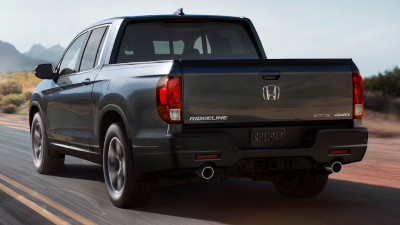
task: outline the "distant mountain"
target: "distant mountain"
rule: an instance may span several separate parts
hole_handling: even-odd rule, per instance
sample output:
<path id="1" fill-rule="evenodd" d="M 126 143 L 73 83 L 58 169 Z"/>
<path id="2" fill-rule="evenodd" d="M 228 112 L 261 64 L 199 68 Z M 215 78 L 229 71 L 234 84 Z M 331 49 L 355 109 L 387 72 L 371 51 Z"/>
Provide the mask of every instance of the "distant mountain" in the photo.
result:
<path id="1" fill-rule="evenodd" d="M 28 57 L 21 53 L 12 45 L 8 43 L 0 41 L 0 72 L 4 72 L 25 71 L 31 71 L 35 69 L 36 65 L 46 62 L 43 60 L 33 59 L 29 57 Z"/>
<path id="2" fill-rule="evenodd" d="M 0 72 L 30 71 L 33 71 L 38 64 L 47 63 L 53 63 L 53 67 L 58 61 L 62 54 L 64 50 L 60 45 L 56 45 L 51 47 L 47 49 L 39 44 L 33 46 L 27 53 L 23 54 L 18 51 L 12 44 L 5 42 L 0 41 Z"/>
<path id="3" fill-rule="evenodd" d="M 29 51 L 25 53 L 25 55 L 34 59 L 37 59 L 44 60 L 51 63 L 55 64 L 59 60 L 61 56 L 64 51 L 64 48 L 59 45 L 58 44 L 47 49 L 40 44 L 34 44 Z"/>

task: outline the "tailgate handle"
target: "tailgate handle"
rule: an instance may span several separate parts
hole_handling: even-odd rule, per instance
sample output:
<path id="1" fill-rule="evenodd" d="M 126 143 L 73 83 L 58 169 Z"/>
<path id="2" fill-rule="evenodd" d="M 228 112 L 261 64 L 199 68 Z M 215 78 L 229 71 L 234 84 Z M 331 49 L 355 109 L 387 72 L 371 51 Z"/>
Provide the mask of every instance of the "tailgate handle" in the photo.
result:
<path id="1" fill-rule="evenodd" d="M 264 81 L 278 81 L 280 78 L 280 72 L 278 71 L 262 71 L 260 72 L 261 78 Z"/>

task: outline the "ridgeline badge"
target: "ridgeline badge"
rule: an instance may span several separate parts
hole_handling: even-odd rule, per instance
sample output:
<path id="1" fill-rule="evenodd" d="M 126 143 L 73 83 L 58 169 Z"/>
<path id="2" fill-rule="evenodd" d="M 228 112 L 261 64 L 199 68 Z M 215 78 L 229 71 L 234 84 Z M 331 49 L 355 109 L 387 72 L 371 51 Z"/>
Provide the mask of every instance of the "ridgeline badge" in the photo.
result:
<path id="1" fill-rule="evenodd" d="M 190 116 L 189 121 L 220 121 L 227 120 L 228 118 L 228 116 L 204 116 L 200 117 L 191 117 Z"/>

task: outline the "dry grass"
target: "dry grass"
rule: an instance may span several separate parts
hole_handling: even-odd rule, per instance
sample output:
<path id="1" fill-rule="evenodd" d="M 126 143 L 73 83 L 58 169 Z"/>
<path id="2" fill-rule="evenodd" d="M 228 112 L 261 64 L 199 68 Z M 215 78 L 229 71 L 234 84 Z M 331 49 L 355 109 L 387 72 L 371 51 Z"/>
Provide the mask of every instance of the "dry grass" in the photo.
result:
<path id="1" fill-rule="evenodd" d="M 36 77 L 34 73 L 35 72 L 15 72 L 11 73 L 0 73 L 0 82 L 6 80 L 16 80 L 22 88 L 22 93 L 21 93 L 27 101 L 19 106 L 15 112 L 16 114 L 27 115 L 28 113 L 28 109 L 29 95 L 33 92 L 35 88 L 42 80 Z M 26 94 L 29 93 L 28 95 Z"/>
<path id="2" fill-rule="evenodd" d="M 28 91 L 33 91 L 35 88 L 42 80 L 40 79 L 35 76 L 34 72 L 30 71 L 32 72 L 22 72 L 4 73 L 0 73 L 0 81 L 4 79 L 13 79 L 17 80 L 20 85 L 22 86 L 24 92 L 30 90 Z"/>

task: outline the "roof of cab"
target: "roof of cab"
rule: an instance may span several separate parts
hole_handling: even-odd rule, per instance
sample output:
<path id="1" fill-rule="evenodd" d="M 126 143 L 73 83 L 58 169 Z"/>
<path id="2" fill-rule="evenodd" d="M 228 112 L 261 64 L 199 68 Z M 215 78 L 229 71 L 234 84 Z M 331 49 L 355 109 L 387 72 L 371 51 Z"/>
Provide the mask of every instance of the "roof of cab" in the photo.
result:
<path id="1" fill-rule="evenodd" d="M 164 15 L 152 15 L 132 16 L 128 16 L 116 17 L 103 20 L 93 24 L 85 28 L 83 31 L 88 29 L 92 27 L 108 23 L 112 23 L 117 20 L 122 20 L 126 19 L 137 20 L 156 19 L 175 18 L 198 18 L 219 19 L 226 19 L 237 20 L 241 20 L 244 18 L 242 17 L 223 16 L 213 15 L 204 15 L 186 14 L 182 16 L 181 16 L 174 14 L 166 14 Z"/>

